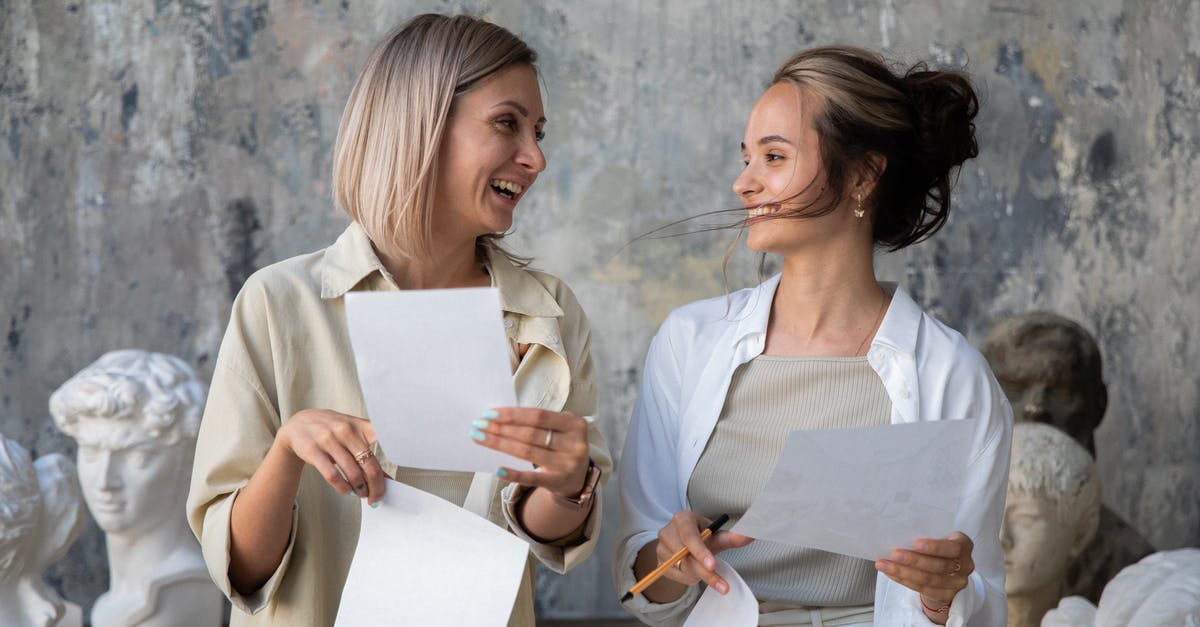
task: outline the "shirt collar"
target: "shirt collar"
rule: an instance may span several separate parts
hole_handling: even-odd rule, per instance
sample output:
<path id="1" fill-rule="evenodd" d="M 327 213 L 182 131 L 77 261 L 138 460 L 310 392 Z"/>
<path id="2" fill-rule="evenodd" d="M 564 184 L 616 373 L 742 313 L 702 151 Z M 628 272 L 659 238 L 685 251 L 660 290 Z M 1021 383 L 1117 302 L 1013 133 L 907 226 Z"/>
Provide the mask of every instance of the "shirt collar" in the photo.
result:
<path id="1" fill-rule="evenodd" d="M 921 310 L 901 286 L 893 282 L 880 282 L 881 289 L 892 294 L 892 300 L 871 345 L 885 345 L 903 354 L 915 357 L 918 331 Z M 771 306 L 782 275 L 776 274 L 749 292 L 748 296 L 737 311 L 731 311 L 731 319 L 738 322 L 733 339 L 735 345 L 751 337 L 764 337 L 769 321 Z"/>
<path id="2" fill-rule="evenodd" d="M 339 298 L 352 289 L 373 273 L 377 272 L 390 281 L 390 276 L 379 259 L 365 230 L 356 222 L 352 222 L 331 246 L 326 249 L 320 264 L 321 294 L 322 299 Z M 497 250 L 488 248 L 488 266 L 500 295 L 501 308 L 506 311 L 529 316 L 548 317 L 561 317 L 563 312 L 553 295 L 529 271 L 515 267 L 509 259 Z"/>
<path id="3" fill-rule="evenodd" d="M 493 247 L 488 247 L 488 265 L 495 284 L 499 290 L 500 300 L 502 310 L 528 316 L 541 317 L 562 317 L 564 313 L 555 298 L 542 283 L 535 278 L 535 274 L 523 268 L 518 268 L 501 252 Z"/>
<path id="4" fill-rule="evenodd" d="M 321 298 L 326 299 L 339 298 L 359 284 L 365 278 L 375 272 L 389 276 L 375 253 L 370 240 L 364 229 L 356 222 L 352 222 L 331 246 L 326 248 L 320 263 Z"/>

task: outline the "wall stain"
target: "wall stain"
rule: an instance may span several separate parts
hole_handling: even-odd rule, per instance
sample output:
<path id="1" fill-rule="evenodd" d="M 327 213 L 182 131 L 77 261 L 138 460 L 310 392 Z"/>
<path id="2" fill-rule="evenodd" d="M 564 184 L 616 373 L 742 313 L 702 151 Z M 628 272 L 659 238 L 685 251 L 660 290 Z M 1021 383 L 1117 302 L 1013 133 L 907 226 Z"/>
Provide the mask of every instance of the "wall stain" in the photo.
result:
<path id="1" fill-rule="evenodd" d="M 257 208 L 251 198 L 241 198 L 233 201 L 226 206 L 224 218 L 224 227 L 227 245 L 227 251 L 223 262 L 230 298 L 234 298 L 245 281 L 256 269 L 255 260 L 259 252 L 254 246 L 254 234 L 262 228 Z"/>
<path id="2" fill-rule="evenodd" d="M 10 318 L 10 329 L 7 335 L 7 348 L 9 352 L 16 353 L 19 347 L 21 338 L 21 333 L 18 327 L 18 321 L 16 315 Z"/>
<path id="3" fill-rule="evenodd" d="M 121 95 L 121 121 L 122 129 L 127 132 L 129 130 L 132 119 L 138 110 L 138 84 L 135 83 Z"/>
<path id="4" fill-rule="evenodd" d="M 1112 131 L 1105 131 L 1092 143 L 1088 157 L 1088 171 L 1092 181 L 1097 182 L 1110 178 L 1116 161 L 1116 155 L 1115 140 Z"/>
<path id="5" fill-rule="evenodd" d="M 7 135 L 7 141 L 14 160 L 20 160 L 20 131 L 18 117 L 12 117 L 9 121 L 9 129 Z"/>

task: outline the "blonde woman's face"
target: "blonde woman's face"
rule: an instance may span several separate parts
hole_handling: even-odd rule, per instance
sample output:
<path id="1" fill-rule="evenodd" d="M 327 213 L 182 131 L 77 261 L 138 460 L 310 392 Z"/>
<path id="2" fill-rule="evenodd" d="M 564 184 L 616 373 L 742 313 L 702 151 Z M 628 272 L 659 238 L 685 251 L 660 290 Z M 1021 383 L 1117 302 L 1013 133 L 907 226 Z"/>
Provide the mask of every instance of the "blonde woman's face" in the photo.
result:
<path id="1" fill-rule="evenodd" d="M 435 196 L 434 230 L 436 240 L 453 245 L 457 241 L 472 241 L 480 235 L 507 231 L 511 227 L 516 206 L 546 166 L 546 160 L 538 144 L 546 121 L 535 71 L 526 64 L 513 64 L 495 73 L 468 92 L 457 97 L 452 107 L 438 158 L 439 174 Z"/>

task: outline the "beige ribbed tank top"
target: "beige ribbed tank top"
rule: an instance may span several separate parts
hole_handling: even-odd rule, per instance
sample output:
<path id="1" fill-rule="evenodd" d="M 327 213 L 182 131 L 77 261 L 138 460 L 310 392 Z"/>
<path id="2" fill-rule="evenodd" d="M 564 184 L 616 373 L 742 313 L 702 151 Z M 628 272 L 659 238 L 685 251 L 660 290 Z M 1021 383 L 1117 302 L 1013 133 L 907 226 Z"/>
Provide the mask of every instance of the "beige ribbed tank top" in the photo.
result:
<path id="1" fill-rule="evenodd" d="M 888 424 L 892 406 L 882 382 L 863 357 L 786 357 L 762 355 L 739 367 L 733 375 L 722 412 L 687 486 L 692 510 L 709 517 L 729 512 L 731 528 L 762 490 L 778 458 L 787 435 L 796 430 L 844 428 Z M 720 556 L 739 572 L 760 602 L 769 601 L 808 607 L 868 605 L 873 602 L 876 574 L 872 561 L 827 552 L 760 540 L 745 547 L 724 552 Z"/>

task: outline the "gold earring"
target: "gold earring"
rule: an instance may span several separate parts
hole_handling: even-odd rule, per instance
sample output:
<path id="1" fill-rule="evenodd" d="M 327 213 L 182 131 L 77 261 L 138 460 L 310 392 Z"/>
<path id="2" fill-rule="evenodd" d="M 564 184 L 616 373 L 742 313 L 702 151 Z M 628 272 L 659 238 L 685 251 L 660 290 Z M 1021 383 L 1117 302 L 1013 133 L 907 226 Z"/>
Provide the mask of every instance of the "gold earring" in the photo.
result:
<path id="1" fill-rule="evenodd" d="M 863 206 L 861 193 L 855 196 L 857 204 L 856 208 L 854 210 L 854 216 L 859 219 L 863 219 L 865 212 Z"/>

